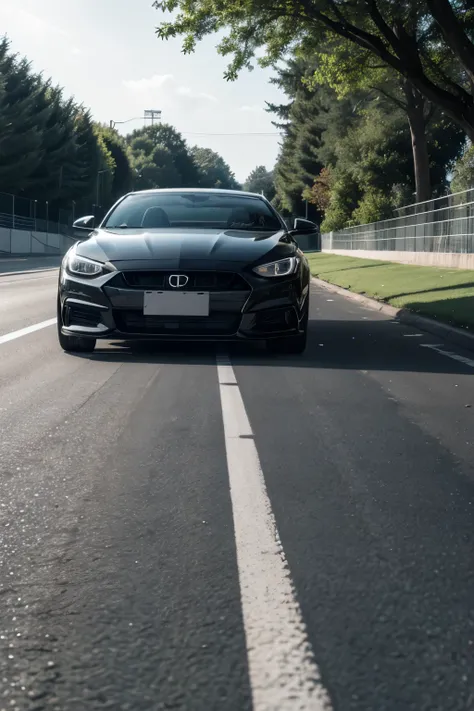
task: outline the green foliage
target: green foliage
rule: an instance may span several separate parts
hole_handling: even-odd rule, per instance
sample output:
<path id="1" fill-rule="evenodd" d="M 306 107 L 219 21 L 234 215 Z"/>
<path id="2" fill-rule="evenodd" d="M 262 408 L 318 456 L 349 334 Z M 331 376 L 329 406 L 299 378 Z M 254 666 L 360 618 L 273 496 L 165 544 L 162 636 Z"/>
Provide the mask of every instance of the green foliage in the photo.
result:
<path id="1" fill-rule="evenodd" d="M 461 158 L 457 162 L 454 167 L 453 174 L 453 179 L 451 185 L 452 192 L 460 192 L 474 187 L 474 145 L 470 145 L 465 151 Z"/>
<path id="2" fill-rule="evenodd" d="M 112 202 L 114 202 L 132 189 L 133 181 L 132 169 L 125 140 L 120 136 L 116 130 L 106 127 L 101 127 L 101 134 L 103 142 L 113 160 L 114 166 L 110 189 Z"/>
<path id="3" fill-rule="evenodd" d="M 198 168 L 181 134 L 168 124 L 157 124 L 136 130 L 127 136 L 127 143 L 129 147 L 133 168 L 135 172 L 135 189 L 186 187 L 198 187 L 200 177 Z"/>
<path id="4" fill-rule="evenodd" d="M 356 224 L 367 224 L 390 218 L 393 213 L 393 205 L 389 195 L 386 192 L 376 188 L 370 187 L 365 193 L 358 206 L 352 214 L 352 221 Z"/>
<path id="5" fill-rule="evenodd" d="M 105 210 L 130 185 L 130 168 L 124 143 L 115 133 L 94 124 L 88 111 L 71 100 L 64 98 L 62 89 L 32 72 L 29 63 L 11 52 L 8 40 L 4 37 L 0 42 L 0 191 L 37 200 L 40 204 L 48 202 L 51 216 L 64 207 L 71 209 L 73 201 L 89 212 L 94 204 L 100 204 Z"/>
<path id="6" fill-rule="evenodd" d="M 139 145 L 142 146 L 138 150 L 134 144 L 131 148 L 131 152 L 132 170 L 134 174 L 133 189 L 138 190 L 160 188 L 181 187 L 182 183 L 182 179 L 174 162 L 173 155 L 167 147 L 161 144 L 153 145 L 152 141 L 146 141 L 140 140 Z"/>
<path id="7" fill-rule="evenodd" d="M 330 199 L 328 208 L 325 212 L 324 220 L 321 224 L 321 232 L 337 231 L 350 223 L 354 211 L 357 207 L 358 203 L 361 198 L 361 192 L 359 187 L 351 175 L 340 170 L 333 173 Z"/>
<path id="8" fill-rule="evenodd" d="M 390 216 L 393 208 L 413 201 L 414 177 L 412 143 L 407 115 L 402 103 L 402 87 L 397 76 L 385 69 L 373 69 L 373 73 L 384 72 L 385 80 L 381 90 L 372 87 L 366 75 L 357 75 L 352 86 L 347 77 L 338 78 L 340 89 L 336 91 L 336 81 L 318 84 L 322 49 L 315 59 L 292 61 L 280 71 L 274 82 L 288 94 L 289 104 L 269 107 L 279 119 L 285 117 L 285 137 L 275 171 L 278 202 L 293 214 L 303 211 L 302 199 L 308 200 L 325 218 L 321 229 L 336 230 L 348 224 L 380 220 Z M 427 116 L 424 138 L 427 142 L 431 163 L 429 170 L 434 193 L 440 195 L 446 188 L 448 171 L 459 154 L 464 140 L 462 131 L 433 107 Z"/>
<path id="9" fill-rule="evenodd" d="M 263 166 L 257 166 L 250 174 L 244 184 L 244 189 L 249 192 L 263 194 L 271 202 L 274 198 L 276 193 L 273 172 L 269 171 Z"/>
<path id="10" fill-rule="evenodd" d="M 47 87 L 40 78 L 32 73 L 28 63 L 10 52 L 8 40 L 4 38 L 0 43 L 0 191 L 23 190 L 28 189 L 34 182 L 29 178 L 39 167 L 41 163 L 42 131 L 50 115 L 50 111 L 46 98 Z"/>
<path id="11" fill-rule="evenodd" d="M 199 186 L 203 188 L 241 189 L 234 175 L 229 166 L 219 154 L 208 148 L 203 148 L 196 146 L 191 149 L 191 155 L 198 170 L 199 174 Z"/>
<path id="12" fill-rule="evenodd" d="M 308 73 L 308 62 L 301 60 L 291 62 L 279 72 L 279 80 L 275 81 L 287 93 L 290 100 L 285 129 L 285 135 L 274 173 L 275 186 L 279 201 L 287 212 L 294 215 L 302 214 L 305 210 L 303 195 L 307 189 L 312 187 L 323 166 L 320 154 L 321 138 L 324 127 L 324 119 L 328 106 L 327 91 L 313 92 L 302 82 Z M 318 220 L 318 213 L 313 209 L 310 217 Z M 277 115 L 281 115 L 281 108 L 276 107 Z"/>
<path id="13" fill-rule="evenodd" d="M 337 36 L 354 45 L 411 82 L 420 93 L 439 107 L 473 137 L 474 133 L 474 99 L 469 82 L 474 72 L 474 47 L 472 41 L 474 14 L 469 0 L 453 3 L 448 0 L 412 0 L 396 3 L 385 0 L 370 3 L 365 0 L 338 0 L 334 3 L 323 0 L 224 0 L 155 0 L 154 6 L 168 16 L 157 29 L 158 38 L 167 39 L 183 36 L 183 52 L 190 53 L 204 36 L 217 33 L 222 36 L 217 51 L 231 59 L 226 73 L 226 79 L 234 79 L 242 68 L 251 68 L 258 48 L 265 47 L 264 57 L 258 61 L 262 66 L 274 66 L 290 53 L 302 56 L 313 56 L 322 44 Z"/>
<path id="14" fill-rule="evenodd" d="M 109 127 L 95 123 L 87 109 L 64 97 L 62 89 L 32 72 L 29 63 L 11 52 L 8 40 L 4 37 L 0 42 L 0 191 L 39 201 L 38 211 L 43 215 L 48 201 L 50 219 L 62 208 L 71 211 L 74 202 L 76 215 L 83 212 L 101 214 L 130 189 L 161 187 L 218 187 L 239 189 L 239 185 L 229 167 L 219 155 L 208 149 L 194 148 L 191 152 L 180 134 L 172 126 L 160 124 L 135 131 L 125 139 Z"/>
<path id="15" fill-rule="evenodd" d="M 231 189 L 239 189 L 239 186 L 230 168 L 220 155 L 210 149 L 195 147 L 189 149 L 181 134 L 168 124 L 159 124 L 136 130 L 126 137 L 132 168 L 134 190 L 157 188 L 196 187 Z"/>

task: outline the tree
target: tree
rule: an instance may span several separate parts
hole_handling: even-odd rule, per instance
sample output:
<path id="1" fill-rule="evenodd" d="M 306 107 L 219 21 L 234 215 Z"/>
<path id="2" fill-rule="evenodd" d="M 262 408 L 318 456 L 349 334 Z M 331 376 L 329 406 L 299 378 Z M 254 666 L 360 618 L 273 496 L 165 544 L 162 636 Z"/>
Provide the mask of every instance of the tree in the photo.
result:
<path id="1" fill-rule="evenodd" d="M 462 157 L 459 159 L 454 167 L 453 174 L 453 178 L 451 186 L 453 192 L 460 192 L 474 187 L 474 145 L 469 145 L 466 149 Z"/>
<path id="2" fill-rule="evenodd" d="M 279 61 L 291 50 L 303 56 L 311 56 L 326 38 L 336 35 L 369 52 L 410 82 L 414 89 L 442 110 L 474 140 L 474 97 L 472 91 L 474 80 L 474 43 L 472 39 L 474 20 L 471 0 L 403 0 L 397 4 L 389 0 L 255 0 L 244 4 L 239 0 L 155 0 L 154 7 L 166 13 L 172 13 L 172 20 L 161 23 L 156 32 L 161 39 L 184 36 L 183 52 L 194 51 L 195 43 L 206 35 L 227 30 L 227 34 L 218 46 L 220 53 L 232 57 L 225 77 L 232 80 L 243 67 L 250 67 L 258 47 L 266 47 L 266 56 L 260 63 L 269 66 Z"/>
<path id="3" fill-rule="evenodd" d="M 138 190 L 160 188 L 181 187 L 182 180 L 175 164 L 173 155 L 169 149 L 163 145 L 155 145 L 150 141 L 148 142 L 140 142 L 141 149 L 137 151 L 132 142 L 132 170 L 134 174 L 133 189 Z"/>
<path id="4" fill-rule="evenodd" d="M 240 187 L 236 180 L 234 175 L 229 166 L 219 154 L 208 148 L 202 148 L 195 145 L 191 150 L 191 155 L 198 170 L 199 174 L 199 186 L 205 188 L 239 189 Z"/>
<path id="5" fill-rule="evenodd" d="M 275 196 L 276 190 L 275 188 L 273 172 L 269 171 L 263 166 L 258 166 L 251 172 L 244 185 L 244 189 L 249 192 L 263 194 L 270 202 Z"/>
<path id="6" fill-rule="evenodd" d="M 279 209 L 290 215 L 306 213 L 306 208 L 303 192 L 312 186 L 322 167 L 318 153 L 321 136 L 320 116 L 326 109 L 326 97 L 323 91 L 317 93 L 308 87 L 304 80 L 308 73 L 309 62 L 300 58 L 293 58 L 280 68 L 272 81 L 287 94 L 289 100 L 287 104 L 275 105 L 267 104 L 267 111 L 276 114 L 277 120 L 272 123 L 283 131 L 284 137 L 278 159 L 274 171 L 274 179 L 276 190 L 276 199 Z M 310 217 L 319 220 L 317 212 Z"/>
<path id="7" fill-rule="evenodd" d="M 149 158 L 148 162 L 159 166 L 160 156 L 166 156 L 164 167 L 168 168 L 162 171 L 160 180 L 170 180 L 169 184 L 162 184 L 157 187 L 195 187 L 199 185 L 199 172 L 185 141 L 179 132 L 168 124 L 155 124 L 134 131 L 125 138 L 134 158 L 140 157 L 139 162 L 144 160 L 144 156 Z M 154 149 L 158 147 L 166 149 L 167 153 L 154 153 Z M 172 159 L 172 170 L 168 160 L 170 155 Z"/>
<path id="8" fill-rule="evenodd" d="M 102 211 L 110 205 L 111 199 L 110 188 L 115 165 L 112 157 L 105 144 L 100 137 L 99 129 L 92 119 L 90 113 L 82 106 L 76 106 L 74 122 L 76 145 L 74 161 L 74 180 L 71 184 L 68 199 L 77 202 L 77 211 L 87 213 L 93 210 L 99 215 L 99 205 L 102 206 Z M 70 169 L 69 165 L 64 167 Z"/>
<path id="9" fill-rule="evenodd" d="M 432 181 L 430 155 L 428 143 L 428 133 L 430 124 L 440 119 L 440 111 L 419 92 L 410 81 L 401 76 L 389 67 L 381 65 L 369 51 L 364 50 L 350 42 L 336 38 L 325 48 L 317 52 L 315 60 L 317 66 L 311 81 L 327 84 L 334 89 L 340 98 L 347 96 L 349 92 L 362 91 L 369 95 L 381 97 L 406 115 L 410 130 L 415 182 L 416 198 L 419 203 L 428 200 L 432 197 Z M 450 144 L 453 149 L 453 158 L 457 155 L 464 141 L 463 132 L 458 127 L 457 131 L 450 130 Z"/>
<path id="10" fill-rule="evenodd" d="M 64 100 L 61 88 L 48 86 L 44 96 L 45 106 L 49 106 L 49 114 L 41 130 L 41 160 L 38 166 L 29 176 L 30 186 L 24 193 L 39 200 L 47 200 L 52 203 L 66 200 L 76 194 L 77 179 L 81 176 L 81 168 L 76 162 L 77 147 L 74 121 L 76 112 L 76 108 L 73 99 Z"/>
<path id="11" fill-rule="evenodd" d="M 30 177 L 39 167 L 42 161 L 42 132 L 50 115 L 50 109 L 46 100 L 47 86 L 40 77 L 32 73 L 28 62 L 11 53 L 8 40 L 4 37 L 0 42 L 0 191 L 11 192 L 20 192 L 28 189 L 32 182 Z"/>
<path id="12" fill-rule="evenodd" d="M 304 195 L 306 200 L 317 207 L 319 211 L 323 214 L 329 209 L 331 201 L 331 191 L 333 180 L 330 168 L 324 167 L 316 178 L 312 187 L 305 190 Z"/>
<path id="13" fill-rule="evenodd" d="M 116 130 L 105 126 L 101 126 L 100 131 L 103 141 L 114 162 L 114 168 L 111 187 L 111 200 L 114 202 L 132 189 L 133 181 L 133 177 L 131 164 L 125 141 Z"/>

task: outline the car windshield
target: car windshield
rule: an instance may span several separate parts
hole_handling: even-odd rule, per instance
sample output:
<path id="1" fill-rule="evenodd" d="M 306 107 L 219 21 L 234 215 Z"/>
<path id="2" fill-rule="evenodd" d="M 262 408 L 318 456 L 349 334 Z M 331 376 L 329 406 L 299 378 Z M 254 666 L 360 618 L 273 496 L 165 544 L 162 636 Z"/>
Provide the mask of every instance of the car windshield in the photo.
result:
<path id="1" fill-rule="evenodd" d="M 115 208 L 102 226 L 111 229 L 158 229 L 175 228 L 216 229 L 232 229 L 252 232 L 259 231 L 276 231 L 282 229 L 279 219 L 264 200 L 257 197 L 218 193 L 156 192 L 156 193 L 130 194 Z"/>

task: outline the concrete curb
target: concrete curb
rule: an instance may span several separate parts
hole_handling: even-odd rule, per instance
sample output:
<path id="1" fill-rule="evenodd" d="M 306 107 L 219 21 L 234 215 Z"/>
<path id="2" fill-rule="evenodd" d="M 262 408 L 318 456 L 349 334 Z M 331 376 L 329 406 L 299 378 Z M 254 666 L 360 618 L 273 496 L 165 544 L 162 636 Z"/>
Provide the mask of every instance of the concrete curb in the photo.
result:
<path id="1" fill-rule="evenodd" d="M 444 340 L 469 350 L 474 351 L 474 334 L 466 332 L 461 329 L 450 326 L 420 315 L 406 309 L 399 309 L 388 304 L 379 301 L 350 291 L 344 288 L 334 285 L 315 277 L 311 277 L 312 283 L 329 291 L 335 293 L 366 307 L 385 314 L 406 324 L 414 326 L 423 331 L 438 336 Z"/>

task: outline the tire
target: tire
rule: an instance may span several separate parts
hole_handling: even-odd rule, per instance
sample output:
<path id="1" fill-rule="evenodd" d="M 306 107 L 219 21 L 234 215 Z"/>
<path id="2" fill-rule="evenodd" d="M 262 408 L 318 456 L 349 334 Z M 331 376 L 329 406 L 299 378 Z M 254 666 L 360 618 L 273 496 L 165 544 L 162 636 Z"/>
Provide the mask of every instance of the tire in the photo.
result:
<path id="1" fill-rule="evenodd" d="M 307 310 L 302 321 L 303 331 L 295 336 L 290 336 L 276 339 L 268 340 L 266 345 L 269 351 L 276 354 L 289 354 L 300 355 L 305 351 L 307 343 L 307 334 L 308 328 L 309 310 Z"/>
<path id="2" fill-rule="evenodd" d="M 58 300 L 57 309 L 57 320 L 58 338 L 60 346 L 65 352 L 76 353 L 93 353 L 96 343 L 96 339 L 92 338 L 66 335 L 62 333 L 61 329 L 63 324 L 59 298 Z"/>

